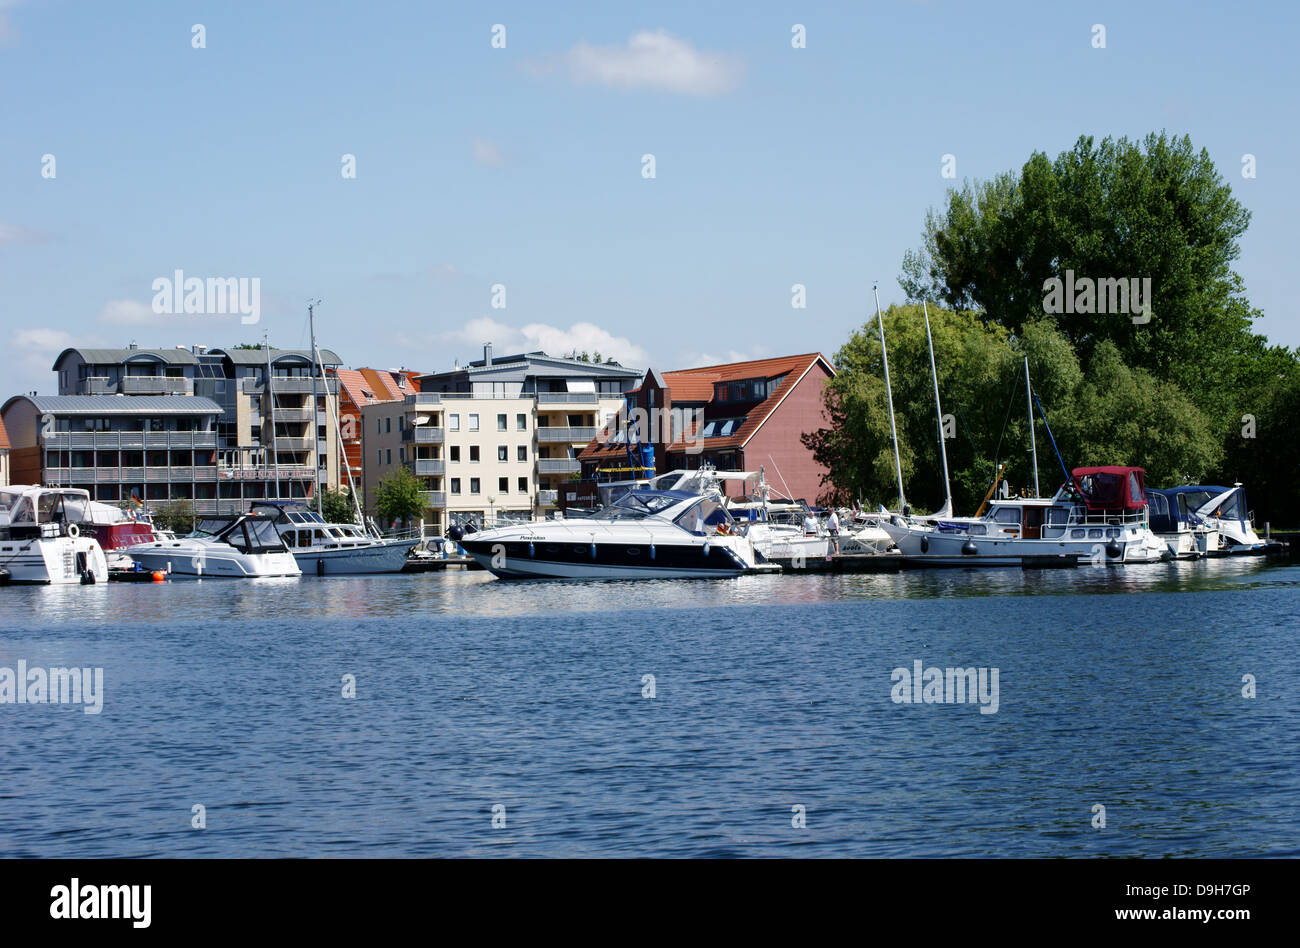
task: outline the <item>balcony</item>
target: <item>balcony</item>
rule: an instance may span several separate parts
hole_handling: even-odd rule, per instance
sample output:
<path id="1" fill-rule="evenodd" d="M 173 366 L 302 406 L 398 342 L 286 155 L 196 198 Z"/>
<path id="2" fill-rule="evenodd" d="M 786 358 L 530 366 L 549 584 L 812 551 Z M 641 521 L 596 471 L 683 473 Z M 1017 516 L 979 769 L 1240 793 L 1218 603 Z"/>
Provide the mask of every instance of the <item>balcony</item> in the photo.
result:
<path id="1" fill-rule="evenodd" d="M 420 491 L 420 496 L 427 507 L 438 508 L 446 507 L 446 494 L 442 491 Z"/>
<path id="2" fill-rule="evenodd" d="M 272 376 L 272 392 L 283 394 L 311 394 L 313 390 L 313 381 L 312 377 L 288 376 Z M 315 381 L 317 394 L 322 395 L 327 394 L 336 395 L 338 390 L 338 382 L 336 377 L 317 377 Z M 252 378 L 242 379 L 241 392 L 250 395 L 262 394 L 265 390 L 265 382 Z"/>
<path id="3" fill-rule="evenodd" d="M 442 444 L 445 438 L 444 428 L 439 428 L 427 426 L 408 426 L 403 428 L 402 435 L 403 442 L 419 444 Z"/>
<path id="4" fill-rule="evenodd" d="M 126 395 L 193 395 L 193 383 L 190 379 L 178 377 L 124 376 L 118 384 L 117 392 Z"/>
<path id="5" fill-rule="evenodd" d="M 57 431 L 44 436 L 42 443 L 47 450 L 66 450 L 83 449 L 106 450 L 151 448 L 204 449 L 214 449 L 218 446 L 216 432 L 159 432 L 125 431 L 69 432 Z"/>
<path id="6" fill-rule="evenodd" d="M 552 458 L 538 458 L 538 474 L 567 474 L 580 472 L 581 464 L 577 459 L 571 458 L 556 459 Z"/>
<path id="7" fill-rule="evenodd" d="M 90 377 L 79 379 L 76 385 L 74 394 L 89 395 L 116 394 L 116 386 L 106 377 Z"/>
<path id="8" fill-rule="evenodd" d="M 422 459 L 410 460 L 405 465 L 415 476 L 439 476 L 445 474 L 445 464 L 444 460 Z"/>
<path id="9" fill-rule="evenodd" d="M 598 401 L 598 394 L 591 392 L 540 392 L 536 395 L 538 403 L 580 403 L 593 404 Z M 610 395 L 609 398 L 622 397 L 615 395 Z"/>
<path id="10" fill-rule="evenodd" d="M 429 393 L 415 393 L 406 395 L 404 399 L 404 404 L 409 407 L 415 408 L 426 405 L 431 406 L 440 404 L 441 400 L 441 394 L 431 392 Z"/>
<path id="11" fill-rule="evenodd" d="M 274 447 L 276 451 L 294 452 L 313 451 L 317 445 L 312 437 L 294 437 L 277 435 L 273 439 L 268 436 L 263 442 L 265 447 Z M 324 446 L 324 440 L 322 439 L 321 445 Z"/>
<path id="12" fill-rule="evenodd" d="M 540 443 L 579 443 L 586 445 L 594 439 L 598 430 L 596 427 L 538 427 L 537 432 L 537 438 Z"/>
<path id="13" fill-rule="evenodd" d="M 312 421 L 313 412 L 311 406 L 287 407 L 278 406 L 268 410 L 268 414 L 277 422 L 289 423 L 300 422 L 308 422 Z"/>

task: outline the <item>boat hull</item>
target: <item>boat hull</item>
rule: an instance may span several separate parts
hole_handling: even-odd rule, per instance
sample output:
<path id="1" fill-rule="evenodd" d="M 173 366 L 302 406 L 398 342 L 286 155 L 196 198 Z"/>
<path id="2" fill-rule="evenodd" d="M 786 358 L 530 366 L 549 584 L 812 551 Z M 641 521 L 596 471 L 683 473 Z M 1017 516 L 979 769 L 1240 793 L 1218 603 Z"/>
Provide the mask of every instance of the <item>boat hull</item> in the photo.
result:
<path id="1" fill-rule="evenodd" d="M 9 572 L 9 583 L 61 585 L 78 584 L 88 581 L 85 577 L 89 576 L 96 582 L 106 582 L 108 578 L 108 566 L 104 552 L 94 537 L 80 536 L 76 537 L 52 537 L 0 541 L 0 566 Z"/>
<path id="2" fill-rule="evenodd" d="M 190 578 L 263 578 L 300 576 L 302 571 L 291 553 L 278 553 L 244 554 L 232 549 L 230 553 L 185 545 L 184 540 L 179 542 L 142 545 L 133 548 L 130 555 L 145 570 L 160 570 L 168 572 L 173 579 Z"/>
<path id="3" fill-rule="evenodd" d="M 976 565 L 1021 566 L 1027 558 L 1051 559 L 1072 556 L 1082 565 L 1096 565 L 1157 562 L 1172 556 L 1167 545 L 1147 532 L 1126 531 L 1118 538 L 1094 538 L 1081 540 L 1001 538 L 986 536 L 972 536 L 962 532 L 944 533 L 894 525 L 883 525 L 903 555 L 938 565 Z M 1119 547 L 1119 555 L 1113 557 L 1107 547 L 1112 541 Z M 968 543 L 974 543 L 975 553 L 966 553 Z"/>
<path id="4" fill-rule="evenodd" d="M 418 539 L 395 541 L 378 541 L 371 545 L 312 551 L 295 550 L 292 554 L 304 575 L 350 575 L 392 573 L 401 572 L 406 564 L 408 553 L 417 544 Z"/>
<path id="5" fill-rule="evenodd" d="M 477 539 L 466 537 L 459 543 L 474 560 L 500 578 L 619 579 L 721 578 L 739 576 L 754 570 L 730 548 L 737 538 L 711 540 L 708 544 L 654 544 L 605 541 L 591 543 Z"/>

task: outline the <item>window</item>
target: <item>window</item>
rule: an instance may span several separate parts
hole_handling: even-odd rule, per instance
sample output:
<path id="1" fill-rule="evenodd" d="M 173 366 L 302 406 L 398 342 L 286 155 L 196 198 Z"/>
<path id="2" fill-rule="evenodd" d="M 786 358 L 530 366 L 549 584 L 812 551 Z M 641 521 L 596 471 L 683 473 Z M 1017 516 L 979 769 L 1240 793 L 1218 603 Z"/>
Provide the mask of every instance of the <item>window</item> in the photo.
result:
<path id="1" fill-rule="evenodd" d="M 527 462 L 527 447 L 523 445 L 517 446 L 517 460 L 521 462 Z"/>
<path id="2" fill-rule="evenodd" d="M 383 463 L 383 452 L 380 448 L 377 452 L 377 464 L 382 465 Z"/>
<path id="3" fill-rule="evenodd" d="M 478 445 L 471 445 L 469 448 L 469 461 L 472 463 L 476 463 L 480 461 L 480 450 Z"/>
<path id="4" fill-rule="evenodd" d="M 448 429 L 454 431 L 460 431 L 460 415 L 457 413 L 452 413 L 448 415 Z"/>
<path id="5" fill-rule="evenodd" d="M 507 414 L 503 413 L 497 415 L 497 431 L 503 431 L 507 430 Z"/>
<path id="6" fill-rule="evenodd" d="M 529 479 L 526 477 L 521 477 L 517 478 L 518 488 L 519 493 L 528 493 L 529 489 Z"/>
<path id="7" fill-rule="evenodd" d="M 996 522 L 1006 524 L 1020 524 L 1020 512 L 1018 508 L 1010 507 L 1004 507 L 996 509 L 993 518 Z"/>
<path id="8" fill-rule="evenodd" d="M 391 449 L 386 449 L 386 463 L 391 464 Z"/>
<path id="9" fill-rule="evenodd" d="M 460 446 L 449 446 L 449 460 L 452 462 L 460 462 Z"/>
<path id="10" fill-rule="evenodd" d="M 461 493 L 461 478 L 450 478 L 450 493 L 457 495 Z"/>
<path id="11" fill-rule="evenodd" d="M 470 478 L 470 494 L 476 495 L 480 493 L 480 478 Z"/>
<path id="12" fill-rule="evenodd" d="M 476 413 L 471 413 L 468 417 L 468 431 L 479 431 L 479 415 Z"/>
<path id="13" fill-rule="evenodd" d="M 376 434 L 383 434 L 383 419 L 376 417 Z"/>
<path id="14" fill-rule="evenodd" d="M 509 493 L 508 477 L 500 477 L 498 480 L 498 493 Z"/>
<path id="15" fill-rule="evenodd" d="M 499 462 L 508 462 L 508 446 L 502 445 L 498 447 L 497 455 Z"/>
<path id="16" fill-rule="evenodd" d="M 385 433 L 391 433 L 391 418 L 385 418 Z"/>
<path id="17" fill-rule="evenodd" d="M 516 413 L 516 431 L 527 431 L 527 415 L 524 413 Z"/>

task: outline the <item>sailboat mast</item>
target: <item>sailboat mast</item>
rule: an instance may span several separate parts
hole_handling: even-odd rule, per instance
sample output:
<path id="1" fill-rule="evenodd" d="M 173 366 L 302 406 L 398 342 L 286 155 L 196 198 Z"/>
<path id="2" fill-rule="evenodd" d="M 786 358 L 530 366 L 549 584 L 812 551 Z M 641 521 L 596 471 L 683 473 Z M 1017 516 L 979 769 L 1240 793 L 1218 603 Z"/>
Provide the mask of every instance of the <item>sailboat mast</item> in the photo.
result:
<path id="1" fill-rule="evenodd" d="M 1026 356 L 1024 361 L 1027 391 L 1028 414 L 1034 482 L 1034 498 L 1040 497 L 1036 449 L 1036 444 L 1034 424 L 1033 397 L 1030 379 L 1028 358 Z"/>
<path id="2" fill-rule="evenodd" d="M 264 343 L 266 351 L 266 369 L 265 390 L 267 397 L 266 411 L 271 433 L 272 463 L 275 479 L 275 493 L 277 500 L 281 493 L 281 484 L 278 466 L 278 449 L 276 438 L 274 415 L 274 395 L 269 340 L 269 333 L 264 333 Z"/>
<path id="3" fill-rule="evenodd" d="M 321 494 L 319 451 L 319 426 L 317 414 L 318 399 L 317 382 L 317 374 L 319 367 L 316 358 L 316 345 L 314 327 L 314 303 L 308 303 L 311 347 L 312 351 L 312 401 L 310 413 L 313 448 L 313 454 L 311 461 L 314 477 L 313 497 L 318 513 L 323 511 Z"/>
<path id="4" fill-rule="evenodd" d="M 941 409 L 934 350 L 926 302 L 922 300 L 932 372 L 938 428 L 939 444 L 942 462 L 946 504 L 945 508 L 951 516 L 952 510 L 952 503 L 949 472 L 946 454 L 946 446 L 943 427 L 943 418 Z"/>
<path id="5" fill-rule="evenodd" d="M 892 398 L 892 393 L 882 313 L 878 293 L 878 284 L 873 283 L 873 293 L 875 297 L 881 345 L 892 441 L 895 459 L 900 513 L 905 505 L 903 482 L 901 471 L 901 463 Z"/>

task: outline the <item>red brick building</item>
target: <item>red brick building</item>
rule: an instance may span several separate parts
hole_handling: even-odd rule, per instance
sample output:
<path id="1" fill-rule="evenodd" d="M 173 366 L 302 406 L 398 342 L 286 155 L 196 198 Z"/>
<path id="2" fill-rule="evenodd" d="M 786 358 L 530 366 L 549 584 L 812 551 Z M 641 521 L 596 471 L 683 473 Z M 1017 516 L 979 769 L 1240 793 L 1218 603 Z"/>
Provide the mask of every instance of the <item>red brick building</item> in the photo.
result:
<path id="1" fill-rule="evenodd" d="M 373 404 L 404 399 L 406 395 L 419 393 L 419 377 L 422 373 L 407 370 L 341 369 L 329 370 L 339 381 L 340 446 L 355 479 L 360 479 L 362 470 L 361 425 L 361 408 Z"/>
<path id="2" fill-rule="evenodd" d="M 764 470 L 769 483 L 783 493 L 813 502 L 823 489 L 821 479 L 825 472 L 802 442 L 802 435 L 824 427 L 823 387 L 836 371 L 819 353 L 806 354 L 661 373 L 649 369 L 638 388 L 627 394 L 627 408 L 579 456 L 585 481 L 625 480 L 646 474 L 630 471 L 626 443 L 629 420 L 635 420 L 640 439 L 654 444 L 656 473 L 711 464 L 719 470 Z"/>

